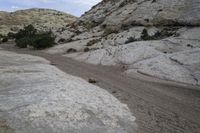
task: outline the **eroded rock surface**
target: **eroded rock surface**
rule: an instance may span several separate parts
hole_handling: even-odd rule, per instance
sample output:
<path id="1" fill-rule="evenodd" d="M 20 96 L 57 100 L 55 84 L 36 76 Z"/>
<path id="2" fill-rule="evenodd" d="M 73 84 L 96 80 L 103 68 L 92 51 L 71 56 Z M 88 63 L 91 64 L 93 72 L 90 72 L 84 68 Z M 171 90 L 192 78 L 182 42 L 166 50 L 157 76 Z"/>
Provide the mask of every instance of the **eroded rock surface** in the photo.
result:
<path id="1" fill-rule="evenodd" d="M 163 79 L 181 82 L 190 84 L 199 85 L 200 80 L 198 75 L 200 66 L 200 46 L 199 33 L 196 31 L 200 31 L 198 27 L 186 30 L 182 29 L 183 31 L 180 30 L 180 37 L 171 37 L 159 40 L 139 41 L 131 42 L 127 44 L 116 46 L 109 45 L 107 42 L 105 48 L 93 51 L 88 51 L 90 52 L 67 54 L 65 56 L 81 61 L 93 64 L 100 65 L 111 65 L 126 66 L 127 70 L 124 72 L 130 76 L 133 72 L 138 72 L 144 74 L 156 77 Z M 195 33 L 193 32 L 197 33 L 194 36 L 190 35 Z M 125 37 L 121 37 L 122 41 Z"/>
<path id="2" fill-rule="evenodd" d="M 143 74 L 148 75 L 167 80 L 171 80 L 184 83 L 199 85 L 199 74 L 200 62 L 198 58 L 200 54 L 199 50 L 200 46 L 200 4 L 199 0 L 151 0 L 104 0 L 98 4 L 79 18 L 74 24 L 69 27 L 69 31 L 74 33 L 70 43 L 66 43 L 47 50 L 48 53 L 59 53 L 66 54 L 65 56 L 81 61 L 98 65 L 117 65 L 127 69 L 125 71 L 128 75 L 132 75 L 132 72 L 139 72 Z M 75 49 L 76 52 L 66 52 L 71 48 Z M 66 31 L 57 36 L 63 36 Z"/>
<path id="3" fill-rule="evenodd" d="M 96 6 L 91 10 L 85 14 L 80 18 L 81 21 L 86 22 L 101 23 L 118 28 L 119 26 L 144 25 L 150 25 L 148 26 L 157 25 L 194 25 L 192 26 L 200 25 L 200 14 L 199 16 L 200 9 L 200 5 L 199 0 L 170 0 L 172 1 L 164 0 L 114 0 L 116 1 L 108 0 L 104 0 Z"/>
<path id="4" fill-rule="evenodd" d="M 65 74 L 53 66 L 49 65 L 49 61 L 38 57 L 17 54 L 0 50 L 0 132 L 11 133 L 42 133 L 86 133 L 131 133 L 135 132 L 135 117 L 130 112 L 127 106 L 121 103 L 109 93 L 102 89 L 92 85 L 81 79 Z"/>

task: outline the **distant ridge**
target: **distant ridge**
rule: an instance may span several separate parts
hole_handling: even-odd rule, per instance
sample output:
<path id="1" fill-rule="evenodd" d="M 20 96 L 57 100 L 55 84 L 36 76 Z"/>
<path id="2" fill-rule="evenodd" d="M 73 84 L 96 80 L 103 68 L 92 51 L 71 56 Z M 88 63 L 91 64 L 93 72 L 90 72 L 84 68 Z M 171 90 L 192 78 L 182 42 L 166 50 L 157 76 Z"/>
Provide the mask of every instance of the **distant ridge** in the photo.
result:
<path id="1" fill-rule="evenodd" d="M 18 10 L 14 12 L 10 12 L 0 11 L 0 34 L 6 34 L 11 31 L 12 32 L 14 32 L 21 28 L 25 25 L 31 24 L 35 26 L 37 29 L 46 30 L 53 29 L 57 29 L 62 27 L 66 25 L 75 21 L 76 19 L 76 17 L 67 13 L 51 9 L 35 8 L 30 8 L 32 9 Z"/>

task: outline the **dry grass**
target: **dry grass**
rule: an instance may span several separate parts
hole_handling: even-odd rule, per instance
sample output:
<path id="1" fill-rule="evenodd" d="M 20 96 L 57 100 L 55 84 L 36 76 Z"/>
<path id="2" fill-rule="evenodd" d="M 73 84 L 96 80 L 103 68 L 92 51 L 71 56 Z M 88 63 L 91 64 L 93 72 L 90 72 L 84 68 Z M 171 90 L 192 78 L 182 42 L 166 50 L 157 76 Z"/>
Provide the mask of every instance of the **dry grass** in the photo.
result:
<path id="1" fill-rule="evenodd" d="M 5 34 L 6 34 L 10 31 L 14 31 L 14 32 L 20 28 L 24 27 L 24 25 L 32 24 L 35 27 L 40 30 L 40 29 L 43 30 L 55 29 L 66 26 L 66 25 L 71 23 L 75 21 L 76 19 L 77 18 L 73 16 L 66 13 L 60 12 L 55 10 L 45 9 L 30 9 L 26 10 L 21 10 L 14 12 L 10 13 L 4 12 L 0 12 L 0 33 Z"/>

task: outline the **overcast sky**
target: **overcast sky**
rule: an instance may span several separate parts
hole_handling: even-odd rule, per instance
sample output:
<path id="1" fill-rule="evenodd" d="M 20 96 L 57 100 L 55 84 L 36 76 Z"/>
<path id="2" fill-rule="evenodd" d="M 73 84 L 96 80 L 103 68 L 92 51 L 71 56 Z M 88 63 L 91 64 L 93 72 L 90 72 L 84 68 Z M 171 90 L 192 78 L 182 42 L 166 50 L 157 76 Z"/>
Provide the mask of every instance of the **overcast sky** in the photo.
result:
<path id="1" fill-rule="evenodd" d="M 13 11 L 21 9 L 34 8 L 46 8 L 55 9 L 57 10 L 66 12 L 72 14 L 76 16 L 80 16 L 82 14 L 86 11 L 87 11 L 94 5 L 101 1 L 102 0 L 0 0 L 0 11 Z"/>

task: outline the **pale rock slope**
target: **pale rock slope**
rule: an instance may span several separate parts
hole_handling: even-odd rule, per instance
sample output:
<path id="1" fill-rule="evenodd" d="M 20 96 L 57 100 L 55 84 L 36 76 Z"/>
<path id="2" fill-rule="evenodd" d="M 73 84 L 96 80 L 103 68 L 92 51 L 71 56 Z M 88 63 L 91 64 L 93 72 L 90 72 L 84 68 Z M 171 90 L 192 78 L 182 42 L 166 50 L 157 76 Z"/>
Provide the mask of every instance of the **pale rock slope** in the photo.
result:
<path id="1" fill-rule="evenodd" d="M 75 21 L 76 19 L 76 17 L 66 13 L 50 9 L 45 9 L 35 8 L 31 8 L 33 9 L 19 10 L 15 12 L 6 12 L 0 11 L 0 33 L 2 34 L 6 34 L 9 32 L 15 32 L 27 25 L 31 24 L 39 30 L 56 30 L 63 27 L 66 27 L 66 25 L 71 23 Z"/>
<path id="2" fill-rule="evenodd" d="M 1 50 L 0 51 L 0 124 L 0 132 L 3 133 L 134 133 L 136 128 L 135 119 L 132 115 L 127 106 L 119 102 L 119 101 L 106 91 L 88 83 L 82 79 L 66 74 L 55 67 L 48 64 L 50 62 L 42 58 L 28 55 L 23 55 Z"/>
<path id="3" fill-rule="evenodd" d="M 57 34 L 57 39 L 65 40 L 67 41 L 63 43 L 45 51 L 53 54 L 58 53 L 77 60 L 98 65 L 115 65 L 125 67 L 125 74 L 132 76 L 133 73 L 138 72 L 147 75 L 167 80 L 169 80 L 196 85 L 200 85 L 200 57 L 200 1 L 198 0 L 114 0 L 104 0 L 98 4 L 79 18 L 76 22 L 69 26 L 64 31 Z"/>
<path id="4" fill-rule="evenodd" d="M 199 0 L 169 0 L 171 1 L 165 0 L 114 0 L 116 1 L 108 0 L 104 0 L 96 6 L 91 10 L 85 14 L 80 18 L 80 21 L 92 23 L 101 23 L 115 27 L 125 26 L 146 25 L 144 26 L 161 25 L 179 25 L 177 26 L 184 25 L 199 26 L 200 24 L 200 4 Z"/>

